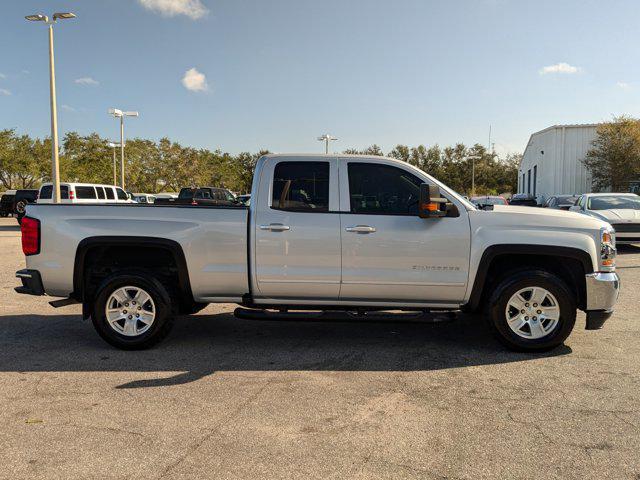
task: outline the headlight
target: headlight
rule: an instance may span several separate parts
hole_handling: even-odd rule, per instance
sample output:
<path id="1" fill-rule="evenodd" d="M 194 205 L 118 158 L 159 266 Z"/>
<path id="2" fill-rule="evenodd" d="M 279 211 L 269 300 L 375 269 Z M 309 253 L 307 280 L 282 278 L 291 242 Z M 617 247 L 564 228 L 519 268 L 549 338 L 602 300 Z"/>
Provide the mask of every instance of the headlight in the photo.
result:
<path id="1" fill-rule="evenodd" d="M 601 239 L 600 256 L 600 263 L 603 268 L 607 270 L 611 270 L 615 269 L 615 259 L 616 255 L 615 240 L 615 230 L 608 228 L 603 228 L 600 235 Z"/>

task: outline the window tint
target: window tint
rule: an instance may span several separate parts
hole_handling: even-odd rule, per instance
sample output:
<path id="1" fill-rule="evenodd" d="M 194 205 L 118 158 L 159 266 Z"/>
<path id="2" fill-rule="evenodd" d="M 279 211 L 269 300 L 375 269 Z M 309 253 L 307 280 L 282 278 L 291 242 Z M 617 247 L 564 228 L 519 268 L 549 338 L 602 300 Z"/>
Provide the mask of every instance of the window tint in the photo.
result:
<path id="1" fill-rule="evenodd" d="M 178 198 L 181 199 L 193 199 L 194 195 L 194 190 L 190 188 L 184 188 L 180 190 Z"/>
<path id="2" fill-rule="evenodd" d="M 94 187 L 90 186 L 77 186 L 75 187 L 76 197 L 78 199 L 96 199 L 96 195 Z"/>
<path id="3" fill-rule="evenodd" d="M 103 187 L 95 187 L 97 192 L 97 195 L 98 199 L 105 199 L 105 192 Z"/>
<path id="4" fill-rule="evenodd" d="M 402 169 L 386 165 L 359 163 L 349 163 L 348 167 L 351 213 L 365 213 L 396 215 L 417 215 L 421 181 L 418 177 Z"/>
<path id="5" fill-rule="evenodd" d="M 52 186 L 50 185 L 46 185 L 41 187 L 40 193 L 39 195 L 39 199 L 51 199 L 52 197 Z"/>
<path id="6" fill-rule="evenodd" d="M 116 188 L 117 198 L 120 200 L 127 200 L 128 198 L 127 194 L 120 188 Z"/>
<path id="7" fill-rule="evenodd" d="M 39 198 L 42 199 L 52 199 L 52 192 L 53 188 L 52 185 L 45 185 L 41 187 Z M 70 188 L 66 185 L 61 185 L 60 188 L 61 199 L 69 199 L 68 193 Z"/>
<path id="8" fill-rule="evenodd" d="M 111 200 L 115 199 L 115 198 L 112 187 L 106 187 L 105 189 L 106 197 L 107 199 L 111 199 Z"/>
<path id="9" fill-rule="evenodd" d="M 272 203 L 272 208 L 297 211 L 327 212 L 329 208 L 329 175 L 330 167 L 328 162 L 281 162 L 276 165 L 274 172 Z"/>

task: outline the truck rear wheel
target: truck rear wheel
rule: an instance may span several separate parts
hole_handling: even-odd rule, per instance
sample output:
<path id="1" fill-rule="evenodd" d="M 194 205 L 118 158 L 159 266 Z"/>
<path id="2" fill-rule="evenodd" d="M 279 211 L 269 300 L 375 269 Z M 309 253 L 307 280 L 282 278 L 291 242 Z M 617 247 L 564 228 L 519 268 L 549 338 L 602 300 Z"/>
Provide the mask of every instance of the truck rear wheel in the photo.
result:
<path id="1" fill-rule="evenodd" d="M 173 315 L 171 299 L 167 290 L 159 281 L 143 272 L 119 272 L 105 279 L 97 292 L 92 314 L 92 321 L 99 335 L 110 344 L 120 349 L 133 350 L 149 348 L 163 339 L 169 332 L 173 324 Z"/>
<path id="2" fill-rule="evenodd" d="M 576 303 L 575 296 L 562 279 L 551 273 L 542 270 L 532 269 L 519 271 L 510 275 L 496 287 L 491 297 L 488 308 L 488 320 L 494 333 L 503 344 L 516 351 L 544 351 L 552 349 L 563 343 L 573 329 L 576 317 Z"/>

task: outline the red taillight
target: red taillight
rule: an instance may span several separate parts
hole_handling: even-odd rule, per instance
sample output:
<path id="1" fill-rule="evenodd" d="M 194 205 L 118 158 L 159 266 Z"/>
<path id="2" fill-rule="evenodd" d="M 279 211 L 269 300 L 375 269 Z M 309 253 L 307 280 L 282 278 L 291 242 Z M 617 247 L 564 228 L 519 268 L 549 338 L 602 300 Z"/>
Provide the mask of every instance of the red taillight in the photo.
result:
<path id="1" fill-rule="evenodd" d="M 37 255 L 40 251 L 40 221 L 29 217 L 23 217 L 21 224 L 22 244 L 23 253 L 27 256 L 32 255 Z"/>
<path id="2" fill-rule="evenodd" d="M 75 197 L 75 191 L 73 190 L 69 190 L 69 199 L 73 200 Z"/>

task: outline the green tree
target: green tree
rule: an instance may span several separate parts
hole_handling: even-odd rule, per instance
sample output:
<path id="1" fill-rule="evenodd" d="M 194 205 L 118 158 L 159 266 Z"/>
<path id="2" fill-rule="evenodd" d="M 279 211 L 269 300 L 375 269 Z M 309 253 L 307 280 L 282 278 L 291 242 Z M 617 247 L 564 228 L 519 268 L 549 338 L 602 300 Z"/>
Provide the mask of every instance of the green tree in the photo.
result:
<path id="1" fill-rule="evenodd" d="M 611 122 L 604 123 L 598 126 L 596 137 L 583 162 L 592 177 L 594 190 L 598 191 L 610 188 L 614 191 L 626 191 L 629 181 L 640 178 L 640 120 L 627 116 L 615 117 Z"/>

